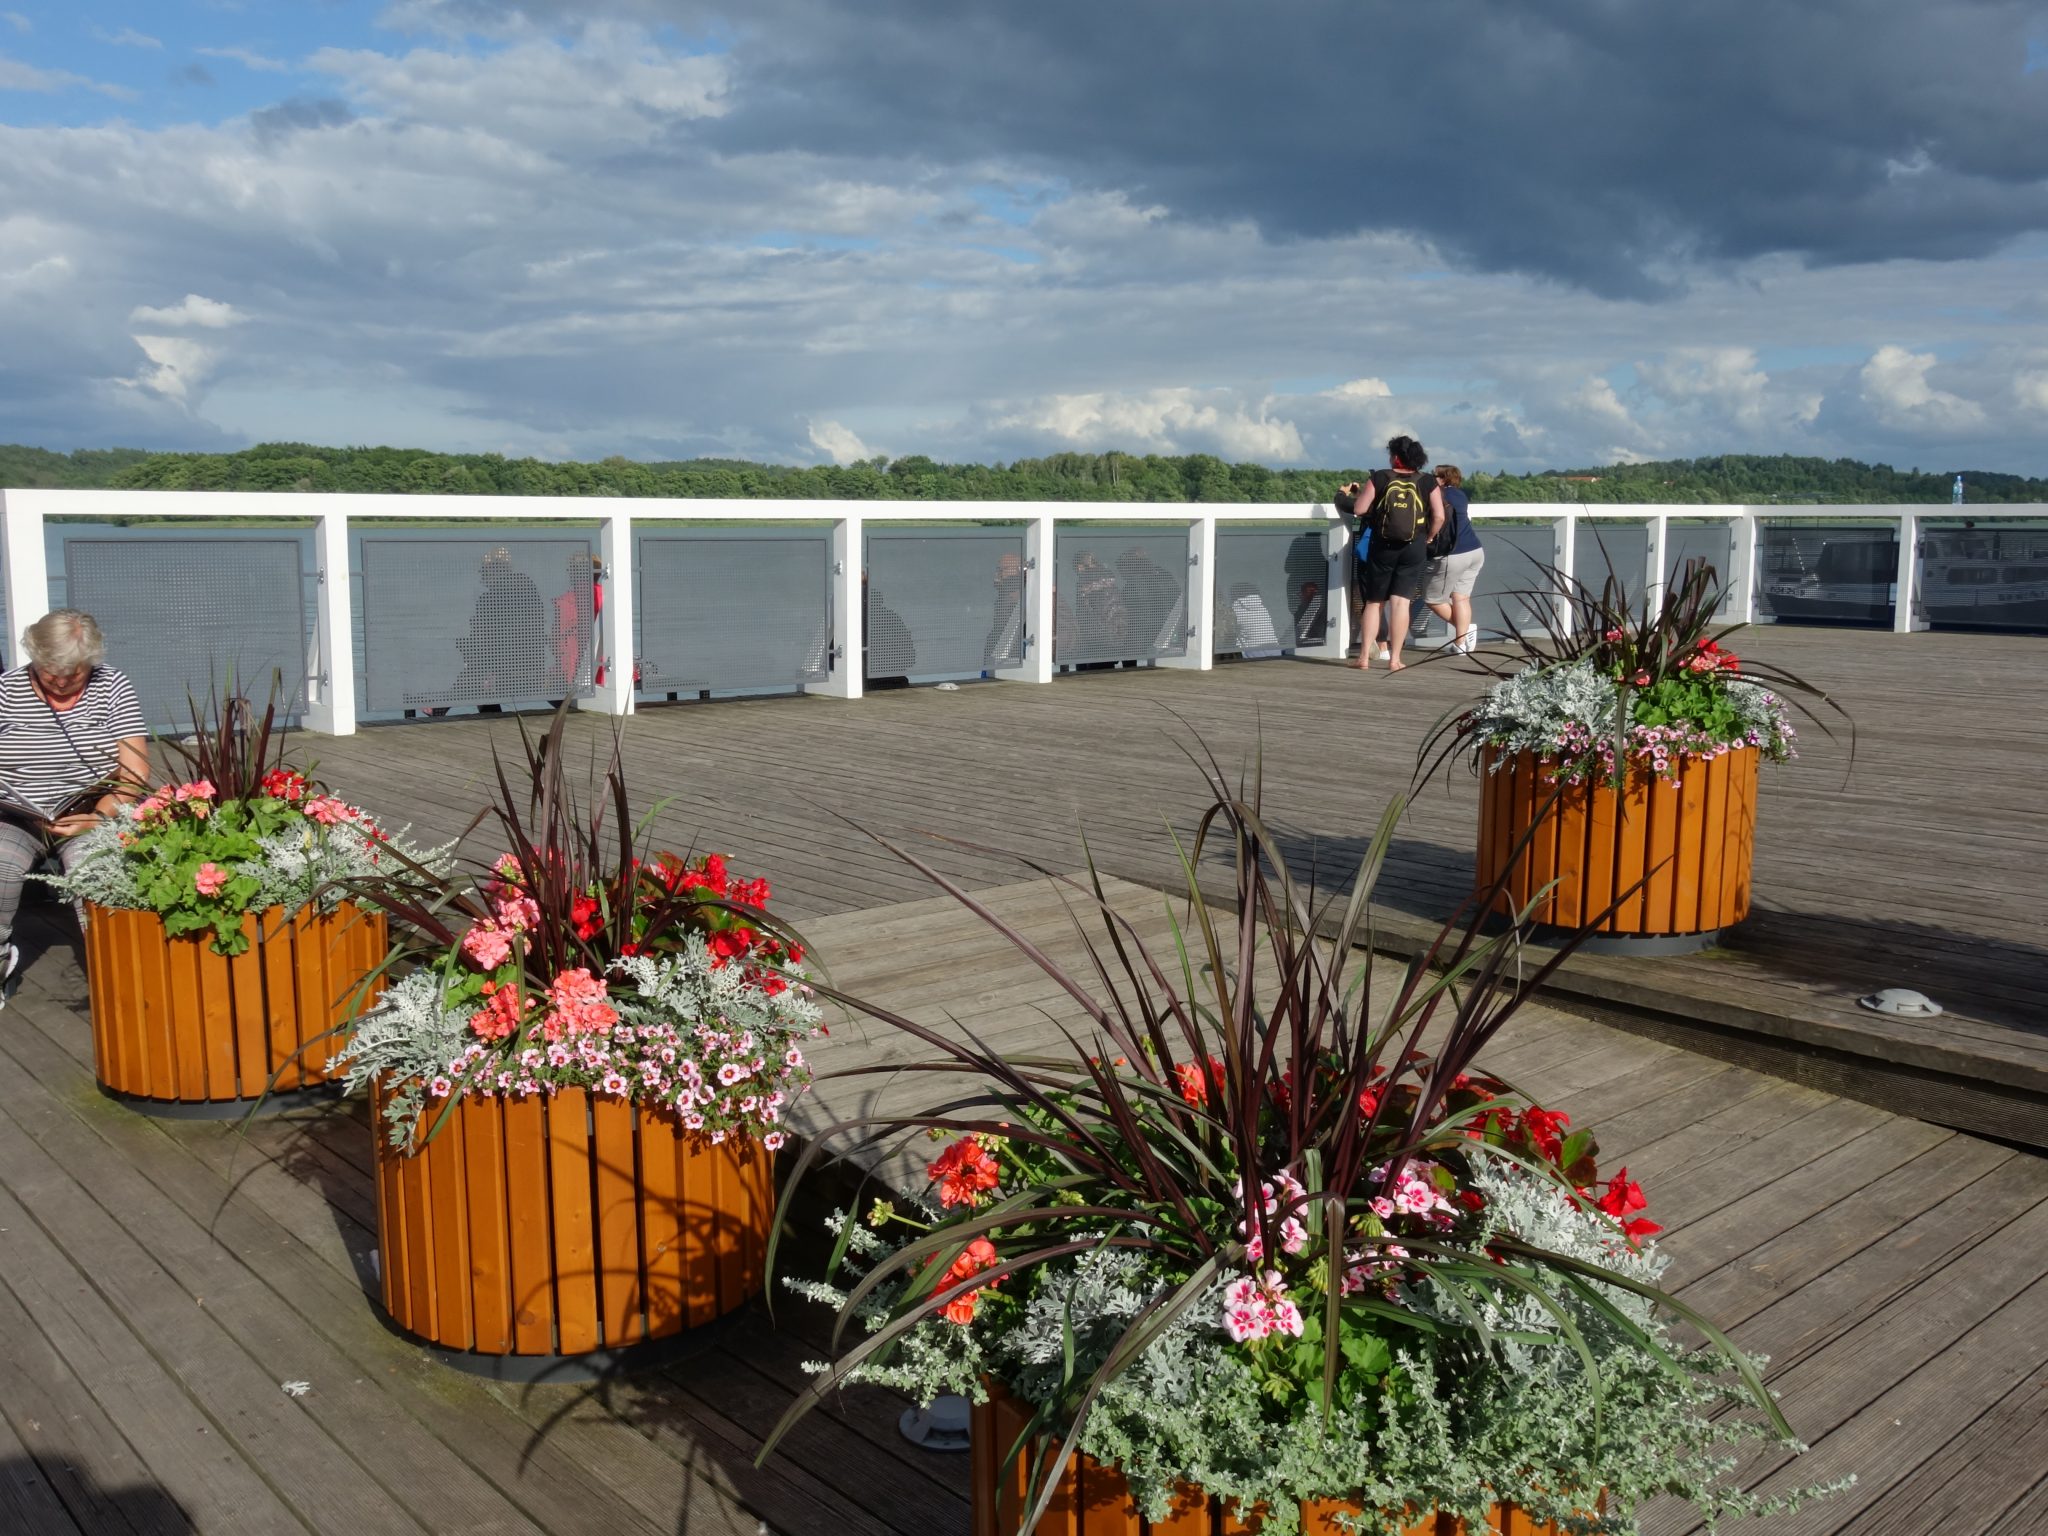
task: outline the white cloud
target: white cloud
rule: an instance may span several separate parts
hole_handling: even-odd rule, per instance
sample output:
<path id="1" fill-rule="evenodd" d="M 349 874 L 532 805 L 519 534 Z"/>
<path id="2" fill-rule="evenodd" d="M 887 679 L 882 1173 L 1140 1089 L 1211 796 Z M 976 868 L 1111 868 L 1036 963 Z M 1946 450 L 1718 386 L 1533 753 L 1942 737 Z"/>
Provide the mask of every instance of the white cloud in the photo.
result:
<path id="1" fill-rule="evenodd" d="M 134 100 L 135 93 L 126 87 L 109 83 L 97 82 L 69 71 L 42 69 L 0 54 L 0 91 L 9 90 L 51 94 L 77 88 L 83 88 L 121 100 Z"/>
<path id="2" fill-rule="evenodd" d="M 1209 451 L 1228 457 L 1287 463 L 1301 460 L 1305 448 L 1295 423 L 1269 416 L 1270 398 L 1253 411 L 1224 392 L 1166 388 L 1125 394 L 1097 393 L 1054 395 L 1003 418 L 998 425 L 1045 434 L 1071 447 L 1108 449 L 1127 446 L 1162 453 Z"/>
<path id="3" fill-rule="evenodd" d="M 1938 360 L 1934 353 L 1913 353 L 1893 344 L 1882 345 L 1860 371 L 1861 397 L 1889 426 L 1946 431 L 1974 427 L 1982 422 L 1984 414 L 1979 404 L 1930 385 L 1927 376 Z"/>
<path id="4" fill-rule="evenodd" d="M 1349 380 L 1326 392 L 1331 398 L 1341 401 L 1350 402 L 1377 400 L 1391 397 L 1393 391 L 1383 379 L 1372 377 Z"/>
<path id="5" fill-rule="evenodd" d="M 874 457 L 867 445 L 851 430 L 837 421 L 812 421 L 808 426 L 808 437 L 811 444 L 838 464 L 843 465 Z"/>
<path id="6" fill-rule="evenodd" d="M 91 34 L 100 41 L 110 45 L 156 51 L 161 51 L 164 46 L 161 40 L 128 27 L 123 27 L 117 32 L 110 32 L 103 28 L 94 27 Z"/>
<path id="7" fill-rule="evenodd" d="M 151 392 L 175 402 L 189 405 L 193 389 L 212 369 L 218 355 L 215 349 L 192 338 L 137 334 L 133 338 L 153 366 L 140 370 L 133 378 L 117 381 L 125 386 Z"/>
<path id="8" fill-rule="evenodd" d="M 18 33 L 25 35 L 34 32 L 34 25 L 30 18 L 17 11 L 0 12 L 0 21 L 4 21 Z"/>
<path id="9" fill-rule="evenodd" d="M 194 51 L 203 56 L 219 58 L 239 63 L 250 70 L 262 72 L 287 72 L 291 67 L 288 62 L 267 56 L 247 48 L 236 46 L 223 47 L 199 47 Z"/>
<path id="10" fill-rule="evenodd" d="M 179 305 L 161 308 L 139 306 L 132 310 L 129 318 L 132 323 L 159 326 L 173 326 L 188 325 L 211 329 L 216 329 L 240 323 L 246 318 L 230 304 L 210 299 L 194 293 L 188 293 Z"/>
<path id="11" fill-rule="evenodd" d="M 2032 372 L 2019 375 L 2014 379 L 2014 392 L 2021 406 L 2025 409 L 2048 414 L 2048 372 Z"/>
<path id="12" fill-rule="evenodd" d="M 672 53 L 636 29 L 595 23 L 568 45 L 549 38 L 527 38 L 488 54 L 421 48 L 396 56 L 370 50 L 320 49 L 307 61 L 313 70 L 332 77 L 343 94 L 361 109 L 407 122 L 477 133 L 555 151 L 582 144 L 626 145 L 657 140 L 671 124 L 721 115 L 726 110 L 731 64 L 725 56 Z"/>

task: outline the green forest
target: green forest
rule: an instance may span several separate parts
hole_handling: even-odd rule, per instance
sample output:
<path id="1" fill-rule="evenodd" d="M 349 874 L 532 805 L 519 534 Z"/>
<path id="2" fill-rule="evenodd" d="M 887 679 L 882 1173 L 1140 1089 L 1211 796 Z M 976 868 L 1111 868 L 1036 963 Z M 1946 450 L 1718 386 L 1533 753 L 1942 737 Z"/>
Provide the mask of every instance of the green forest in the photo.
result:
<path id="1" fill-rule="evenodd" d="M 126 448 L 67 453 L 0 445 L 0 487 L 99 487 L 198 490 L 720 498 L 1276 503 L 1328 501 L 1333 488 L 1373 466 L 1280 470 L 1203 455 L 1058 454 L 1004 464 L 949 464 L 916 455 L 837 466 L 796 467 L 731 460 L 557 462 L 407 449 L 268 444 L 233 453 L 150 453 Z M 1466 485 L 1476 501 L 1495 503 L 1949 503 L 1954 470 L 1895 469 L 1889 465 L 1780 455 L 1727 456 L 1515 474 L 1465 470 Z M 1962 469 L 1968 503 L 2048 502 L 2048 480 Z"/>

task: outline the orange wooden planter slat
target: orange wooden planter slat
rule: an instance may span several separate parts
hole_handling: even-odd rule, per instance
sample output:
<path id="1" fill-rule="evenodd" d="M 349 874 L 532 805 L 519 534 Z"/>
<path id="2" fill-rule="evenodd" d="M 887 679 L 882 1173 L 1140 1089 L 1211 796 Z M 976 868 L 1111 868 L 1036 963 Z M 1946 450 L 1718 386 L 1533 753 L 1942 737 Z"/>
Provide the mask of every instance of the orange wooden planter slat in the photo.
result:
<path id="1" fill-rule="evenodd" d="M 399 1327 L 442 1348 L 491 1355 L 574 1355 L 669 1336 L 732 1311 L 759 1291 L 774 1208 L 771 1155 L 742 1141 L 714 1147 L 692 1141 L 670 1114 L 567 1088 L 554 1096 L 507 1100 L 465 1096 L 439 1121 L 445 1101 L 431 1102 L 421 1117 L 422 1133 L 439 1123 L 439 1131 L 414 1155 L 393 1148 L 387 1138 L 381 1089 L 377 1094 L 379 1224 L 384 1305 Z"/>
<path id="2" fill-rule="evenodd" d="M 243 917 L 243 930 L 252 941 L 243 954 L 227 958 L 214 953 L 208 935 L 169 937 L 155 913 L 90 906 L 84 935 L 97 1074 L 101 1084 L 120 1095 L 165 1102 L 224 1103 L 326 1082 L 325 1064 L 342 1042 L 333 1032 L 354 1014 L 358 987 L 382 963 L 387 949 L 385 917 L 345 903 L 328 915 L 307 909 L 288 917 L 279 907 Z M 360 1002 L 373 1003 L 378 984 Z"/>
<path id="3" fill-rule="evenodd" d="M 1677 783 L 1635 772 L 1624 791 L 1600 784 L 1553 786 L 1544 777 L 1547 763 L 1530 753 L 1501 754 L 1490 748 L 1481 753 L 1477 884 L 1482 891 L 1507 871 L 1502 909 L 1519 911 L 1534 901 L 1533 920 L 1560 928 L 1577 928 L 1616 908 L 1594 931 L 1608 935 L 1673 936 L 1710 932 L 1740 922 L 1749 910 L 1759 752 L 1749 747 L 1709 759 L 1681 758 Z M 1520 861 L 1509 867 L 1524 834 L 1529 840 Z"/>
<path id="4" fill-rule="evenodd" d="M 1234 1508 L 1190 1485 L 1177 1492 L 1163 1520 L 1143 1517 L 1120 1470 L 1079 1455 L 1069 1458 L 1052 1499 L 1032 1536 L 1251 1536 L 1261 1528 L 1256 1517 L 1240 1518 Z M 972 1536 L 1022 1536 L 1022 1521 L 1033 1470 L 1027 1455 L 1019 1455 L 1004 1475 L 1003 1463 L 1028 1420 L 1014 1400 L 999 1390 L 971 1411 Z M 1360 1513 L 1358 1504 L 1320 1499 L 1300 1506 L 1302 1536 L 1338 1536 L 1344 1529 L 1336 1517 Z M 1562 1536 L 1559 1526 L 1537 1521 L 1513 1506 L 1494 1506 L 1487 1530 L 1500 1536 Z M 1488 1536 L 1456 1516 L 1433 1511 L 1416 1517 L 1404 1527 L 1404 1536 Z"/>

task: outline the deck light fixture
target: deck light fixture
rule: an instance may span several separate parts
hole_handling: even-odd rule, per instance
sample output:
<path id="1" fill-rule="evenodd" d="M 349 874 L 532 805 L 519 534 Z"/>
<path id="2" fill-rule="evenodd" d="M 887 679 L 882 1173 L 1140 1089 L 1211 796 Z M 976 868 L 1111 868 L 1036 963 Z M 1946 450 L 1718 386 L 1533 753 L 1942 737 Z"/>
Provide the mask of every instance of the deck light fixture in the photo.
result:
<path id="1" fill-rule="evenodd" d="M 928 1408 L 906 1408 L 899 1419 L 899 1428 L 908 1440 L 926 1450 L 948 1452 L 966 1451 L 970 1445 L 970 1406 L 966 1397 L 945 1392 L 935 1398 Z"/>

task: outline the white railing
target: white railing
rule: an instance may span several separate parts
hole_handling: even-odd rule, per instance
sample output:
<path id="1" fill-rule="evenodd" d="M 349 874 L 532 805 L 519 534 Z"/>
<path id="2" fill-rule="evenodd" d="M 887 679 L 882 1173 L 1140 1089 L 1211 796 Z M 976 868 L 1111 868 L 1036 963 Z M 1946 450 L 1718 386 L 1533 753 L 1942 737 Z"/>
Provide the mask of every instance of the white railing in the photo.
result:
<path id="1" fill-rule="evenodd" d="M 1326 505 L 1097 503 L 883 502 L 436 496 L 83 490 L 0 490 L 0 552 L 8 627 L 16 633 L 51 607 L 44 521 L 53 518 L 99 522 L 120 519 L 269 520 L 313 527 L 318 593 L 305 723 L 314 730 L 347 735 L 357 728 L 349 538 L 353 521 L 371 519 L 429 523 L 559 521 L 597 528 L 607 589 L 598 638 L 605 679 L 581 706 L 619 715 L 633 712 L 635 635 L 631 566 L 635 523 L 823 523 L 831 525 L 831 646 L 841 661 L 827 681 L 805 685 L 810 691 L 857 699 L 861 693 L 861 551 L 869 524 L 932 522 L 1019 524 L 1025 533 L 1027 640 L 1024 664 L 995 674 L 1006 680 L 1047 684 L 1055 677 L 1053 556 L 1059 523 L 1178 524 L 1186 530 L 1189 565 L 1187 654 L 1158 660 L 1161 666 L 1209 669 L 1217 630 L 1212 577 L 1219 523 L 1326 524 L 1327 594 L 1348 593 L 1348 542 L 1341 519 Z M 1775 520 L 1893 525 L 1899 530 L 1898 570 L 1892 594 L 1897 631 L 1912 629 L 1920 523 L 1943 510 L 1889 506 L 1755 506 L 1500 504 L 1472 508 L 1474 521 L 1549 524 L 1554 567 L 1572 573 L 1580 527 L 1613 522 L 1647 527 L 1646 585 L 1654 595 L 1666 579 L 1669 529 L 1674 522 L 1727 522 L 1734 542 L 1726 611 L 1733 620 L 1754 618 L 1758 525 Z M 1331 601 L 1324 642 L 1296 654 L 1341 658 L 1351 643 L 1349 603 Z M 1987 523 L 2048 517 L 2048 506 L 1960 507 L 1952 514 Z"/>

